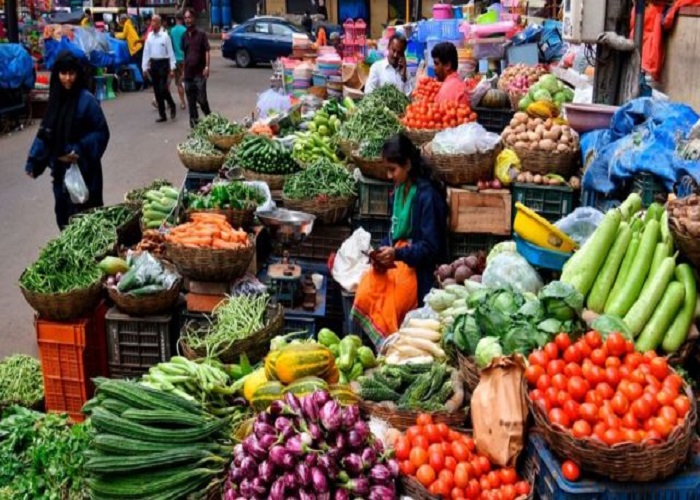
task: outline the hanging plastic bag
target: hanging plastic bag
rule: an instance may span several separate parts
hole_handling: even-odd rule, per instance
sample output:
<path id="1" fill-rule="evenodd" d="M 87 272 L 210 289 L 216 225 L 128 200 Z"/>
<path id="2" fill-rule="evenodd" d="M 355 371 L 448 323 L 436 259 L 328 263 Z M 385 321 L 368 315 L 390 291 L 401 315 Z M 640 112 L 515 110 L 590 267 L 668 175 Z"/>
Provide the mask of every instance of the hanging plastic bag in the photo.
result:
<path id="1" fill-rule="evenodd" d="M 593 233 L 604 218 L 604 214 L 596 209 L 589 207 L 580 207 L 573 211 L 572 213 L 556 222 L 555 226 L 574 240 L 581 247 L 585 242 Z"/>
<path id="2" fill-rule="evenodd" d="M 518 292 L 523 293 L 529 292 L 536 295 L 543 286 L 543 281 L 535 269 L 519 254 L 506 252 L 498 255 L 488 264 L 482 276 L 482 284 L 487 287 L 492 288 L 511 288 Z"/>
<path id="3" fill-rule="evenodd" d="M 89 192 L 77 163 L 72 163 L 65 175 L 64 180 L 64 185 L 70 196 L 71 201 L 75 204 L 83 204 L 87 202 L 89 198 Z"/>
<path id="4" fill-rule="evenodd" d="M 513 150 L 506 148 L 498 155 L 494 172 L 497 179 L 505 186 L 509 186 L 521 171 L 521 163 L 519 158 Z"/>
<path id="5" fill-rule="evenodd" d="M 364 273 L 370 269 L 370 266 L 367 254 L 370 248 L 370 243 L 371 235 L 366 231 L 361 228 L 359 228 L 343 243 L 335 257 L 332 268 L 332 278 L 339 283 L 344 290 L 353 293 L 357 288 Z"/>

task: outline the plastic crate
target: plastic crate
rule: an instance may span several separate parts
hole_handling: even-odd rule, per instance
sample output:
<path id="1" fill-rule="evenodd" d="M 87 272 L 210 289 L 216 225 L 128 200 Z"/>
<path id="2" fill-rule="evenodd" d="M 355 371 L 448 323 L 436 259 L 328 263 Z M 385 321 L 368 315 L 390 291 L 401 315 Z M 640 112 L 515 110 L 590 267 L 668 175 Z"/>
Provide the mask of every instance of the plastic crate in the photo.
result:
<path id="1" fill-rule="evenodd" d="M 523 468 L 525 477 L 534 482 L 535 498 L 551 500 L 688 500 L 700 498 L 700 455 L 694 454 L 688 468 L 662 482 L 642 483 L 620 483 L 593 480 L 584 476 L 576 482 L 569 482 L 561 475 L 561 463 L 552 453 L 541 436 L 531 432 Z"/>
<path id="2" fill-rule="evenodd" d="M 85 402 L 94 396 L 93 378 L 107 375 L 105 320 L 106 307 L 103 301 L 97 308 L 93 316 L 69 322 L 57 322 L 35 319 L 39 356 L 42 367 L 46 408 L 48 412 L 67 413 L 73 422 L 81 422 L 85 419 L 81 411 Z"/>
<path id="3" fill-rule="evenodd" d="M 532 184 L 515 183 L 512 187 L 512 217 L 514 221 L 516 213 L 515 204 L 518 202 L 533 210 L 546 219 L 551 222 L 555 222 L 569 214 L 574 210 L 574 193 L 573 189 L 567 186 L 543 186 Z"/>
<path id="4" fill-rule="evenodd" d="M 484 251 L 488 252 L 495 244 L 508 240 L 508 237 L 482 233 L 472 233 L 470 234 L 450 234 L 448 237 L 448 247 L 450 258 L 452 260 L 480 251 Z"/>
<path id="5" fill-rule="evenodd" d="M 188 191 L 192 192 L 197 191 L 202 187 L 212 182 L 215 178 L 217 174 L 215 173 L 203 173 L 188 171 L 188 172 L 185 178 L 183 187 Z"/>
<path id="6" fill-rule="evenodd" d="M 390 217 L 392 213 L 391 204 L 391 196 L 394 188 L 393 183 L 380 181 L 371 179 L 361 176 L 359 182 L 359 215 L 362 217 Z"/>
<path id="7" fill-rule="evenodd" d="M 311 318 L 296 316 L 285 314 L 284 319 L 284 334 L 299 333 L 299 338 L 315 339 L 316 335 L 316 322 L 314 318 Z"/>
<path id="8" fill-rule="evenodd" d="M 353 225 L 354 229 L 361 227 L 371 234 L 371 245 L 376 248 L 381 245 L 382 240 L 388 236 L 391 228 L 391 219 L 387 217 L 386 218 L 378 217 L 359 217 L 353 220 Z"/>
<path id="9" fill-rule="evenodd" d="M 132 317 L 122 313 L 115 306 L 108 311 L 106 316 L 107 346 L 109 373 L 111 377 L 134 375 L 147 372 L 150 367 L 162 362 L 168 361 L 176 351 L 174 345 L 174 324 L 172 315 L 164 315 L 145 317 Z"/>
<path id="10" fill-rule="evenodd" d="M 481 124 L 487 131 L 500 134 L 509 124 L 514 115 L 515 112 L 509 108 L 503 109 L 496 109 L 481 107 L 476 107 L 472 110 L 477 113 L 477 123 Z"/>
<path id="11" fill-rule="evenodd" d="M 632 191 L 639 193 L 642 198 L 643 207 L 646 208 L 654 202 L 659 202 L 665 204 L 668 192 L 662 183 L 653 174 L 647 173 L 641 173 L 634 177 Z"/>
<path id="12" fill-rule="evenodd" d="M 324 262 L 325 263 L 328 259 L 331 253 L 337 252 L 342 244 L 352 233 L 352 229 L 348 226 L 336 225 L 326 226 L 320 225 L 314 227 L 310 236 L 305 239 L 302 243 L 293 249 L 294 257 Z"/>

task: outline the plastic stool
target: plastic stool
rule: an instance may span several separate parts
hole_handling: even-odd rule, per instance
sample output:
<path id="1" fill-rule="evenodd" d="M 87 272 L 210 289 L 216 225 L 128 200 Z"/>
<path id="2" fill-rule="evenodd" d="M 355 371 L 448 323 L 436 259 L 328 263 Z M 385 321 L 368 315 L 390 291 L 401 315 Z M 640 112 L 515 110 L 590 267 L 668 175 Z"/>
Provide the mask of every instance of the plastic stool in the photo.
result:
<path id="1" fill-rule="evenodd" d="M 114 74 L 107 74 L 106 76 L 105 74 L 106 82 L 106 95 L 105 100 L 112 100 L 116 98 L 115 92 L 114 89 Z"/>

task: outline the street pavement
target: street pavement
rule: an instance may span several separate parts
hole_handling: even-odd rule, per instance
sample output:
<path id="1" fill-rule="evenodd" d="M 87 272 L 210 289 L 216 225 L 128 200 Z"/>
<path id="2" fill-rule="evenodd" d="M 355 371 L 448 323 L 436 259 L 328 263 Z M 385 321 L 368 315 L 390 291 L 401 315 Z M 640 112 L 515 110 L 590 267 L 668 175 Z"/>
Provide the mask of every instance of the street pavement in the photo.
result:
<path id="1" fill-rule="evenodd" d="M 33 320 L 33 311 L 26 303 L 17 285 L 18 279 L 22 272 L 38 255 L 41 248 L 58 233 L 53 210 L 53 199 L 48 171 L 39 179 L 33 180 L 26 176 L 23 169 L 28 151 L 36 133 L 38 121 L 22 131 L 0 137 L 0 279 L 0 358 L 13 353 L 37 354 Z M 104 102 L 103 107 L 110 129 L 111 137 L 107 151 L 102 160 L 104 177 L 104 200 L 107 205 L 120 202 L 127 191 L 147 184 L 155 178 L 165 178 L 178 185 L 183 181 L 186 172 L 176 155 L 176 145 L 185 139 L 189 129 L 187 111 L 178 109 L 177 120 L 156 124 L 157 113 L 151 105 L 152 91 L 148 90 L 143 92 L 120 94 L 116 100 Z M 211 109 L 233 119 L 240 119 L 254 112 L 257 94 L 268 88 L 271 68 L 238 69 L 229 61 L 222 58 L 219 50 L 212 47 L 212 72 L 207 86 Z M 173 85 L 173 99 L 179 101 Z"/>

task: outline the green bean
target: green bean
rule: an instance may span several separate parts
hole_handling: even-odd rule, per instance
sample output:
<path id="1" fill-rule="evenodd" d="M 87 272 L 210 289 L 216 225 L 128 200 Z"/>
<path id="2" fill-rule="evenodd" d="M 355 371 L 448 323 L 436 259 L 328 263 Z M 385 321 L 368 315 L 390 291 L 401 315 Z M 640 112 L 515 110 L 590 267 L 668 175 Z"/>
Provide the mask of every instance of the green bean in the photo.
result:
<path id="1" fill-rule="evenodd" d="M 198 156 L 220 156 L 224 153 L 217 149 L 206 139 L 199 137 L 193 137 L 178 145 L 177 147 L 180 152 L 191 155 Z"/>
<path id="2" fill-rule="evenodd" d="M 205 138 L 212 135 L 230 136 L 245 132 L 245 129 L 240 125 L 231 121 L 219 114 L 215 113 L 211 113 L 200 120 L 193 131 L 192 136 L 194 137 Z"/>
<path id="3" fill-rule="evenodd" d="M 403 128 L 396 114 L 387 108 L 383 107 L 375 108 L 368 107 L 366 108 L 359 108 L 341 127 L 339 133 L 339 138 L 359 143 L 364 139 L 369 139 L 373 138 L 382 139 L 386 139 L 404 129 Z"/>
<path id="4" fill-rule="evenodd" d="M 33 357 L 21 354 L 17 354 L 6 358 L 0 364 L 0 401 L 7 402 L 12 402 L 20 404 L 27 405 L 34 403 L 44 398 L 42 371 L 39 361 Z"/>
<path id="5" fill-rule="evenodd" d="M 283 194 L 290 199 L 304 200 L 311 199 L 324 195 L 330 197 L 351 196 L 356 194 L 355 180 L 346 168 L 326 158 L 320 158 L 305 170 L 291 176 L 285 183 Z"/>
<path id="6" fill-rule="evenodd" d="M 385 106 L 398 115 L 403 115 L 407 107 L 410 103 L 410 99 L 401 91 L 396 87 L 392 85 L 385 85 L 378 88 L 365 97 L 360 103 L 359 107 L 375 110 L 379 107 Z"/>

